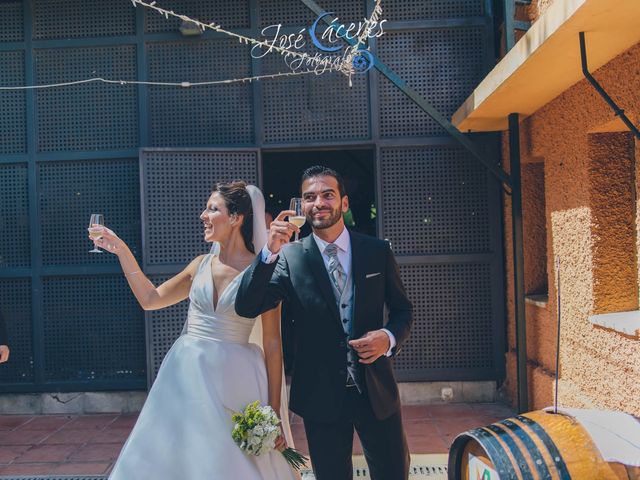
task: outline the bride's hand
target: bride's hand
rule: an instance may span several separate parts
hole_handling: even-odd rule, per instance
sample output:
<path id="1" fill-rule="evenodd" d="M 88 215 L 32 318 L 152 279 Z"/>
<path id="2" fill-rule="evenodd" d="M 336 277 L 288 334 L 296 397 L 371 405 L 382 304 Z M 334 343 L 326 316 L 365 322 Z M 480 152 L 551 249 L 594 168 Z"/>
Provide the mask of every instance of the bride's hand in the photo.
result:
<path id="1" fill-rule="evenodd" d="M 102 237 L 98 239 L 93 240 L 95 245 L 101 248 L 106 251 L 117 255 L 127 248 L 125 242 L 118 237 L 113 231 L 106 227 L 101 226 L 90 227 L 93 232 L 99 231 L 102 233 Z"/>
<path id="2" fill-rule="evenodd" d="M 281 452 L 287 448 L 287 445 L 283 430 L 281 425 L 279 426 L 280 430 L 280 434 L 275 443 L 275 449 L 276 449 Z"/>

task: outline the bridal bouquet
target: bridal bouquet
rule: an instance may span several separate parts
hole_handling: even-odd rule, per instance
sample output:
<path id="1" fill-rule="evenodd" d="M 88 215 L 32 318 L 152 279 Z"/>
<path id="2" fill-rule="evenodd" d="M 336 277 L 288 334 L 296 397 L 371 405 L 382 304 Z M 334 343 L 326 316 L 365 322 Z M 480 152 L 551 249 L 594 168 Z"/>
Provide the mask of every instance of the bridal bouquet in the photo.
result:
<path id="1" fill-rule="evenodd" d="M 280 421 L 271 406 L 261 406 L 258 400 L 247 406 L 243 413 L 236 413 L 232 415 L 232 420 L 235 424 L 232 433 L 232 437 L 236 444 L 247 454 L 259 456 L 274 449 L 276 440 L 280 434 L 280 430 L 279 425 Z M 307 458 L 293 448 L 286 448 L 281 452 L 289 464 L 297 470 L 306 465 Z"/>

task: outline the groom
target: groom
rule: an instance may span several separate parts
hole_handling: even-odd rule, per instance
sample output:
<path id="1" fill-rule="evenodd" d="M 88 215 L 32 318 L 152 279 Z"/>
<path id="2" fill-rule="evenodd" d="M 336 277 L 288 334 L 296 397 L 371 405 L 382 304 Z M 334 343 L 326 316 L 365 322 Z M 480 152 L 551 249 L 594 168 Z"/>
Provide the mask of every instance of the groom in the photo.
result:
<path id="1" fill-rule="evenodd" d="M 292 234 L 300 229 L 283 219 L 296 212 L 284 211 L 271 223 L 267 245 L 244 274 L 236 299 L 236 312 L 251 319 L 285 301 L 295 321 L 296 339 L 290 400 L 290 409 L 303 418 L 314 472 L 318 480 L 349 480 L 353 479 L 352 450 L 354 428 L 358 432 L 373 480 L 404 480 L 408 479 L 409 455 L 402 425 L 399 396 L 390 361 L 408 336 L 412 321 L 412 306 L 406 295 L 394 257 L 387 242 L 352 232 L 345 228 L 342 214 L 350 208 L 341 176 L 330 168 L 315 166 L 304 171 L 301 188 L 304 214 L 314 233 L 299 242 L 289 243 Z M 383 329 L 384 305 L 388 307 L 388 321 Z"/>

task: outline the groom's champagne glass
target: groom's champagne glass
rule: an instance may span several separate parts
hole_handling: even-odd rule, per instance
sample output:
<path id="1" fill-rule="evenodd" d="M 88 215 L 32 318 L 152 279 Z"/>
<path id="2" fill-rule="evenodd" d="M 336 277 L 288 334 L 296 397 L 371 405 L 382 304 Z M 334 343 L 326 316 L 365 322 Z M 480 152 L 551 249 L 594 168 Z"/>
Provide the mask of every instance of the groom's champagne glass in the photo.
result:
<path id="1" fill-rule="evenodd" d="M 101 228 L 96 228 L 96 225 L 104 226 L 104 218 L 103 214 L 91 214 L 90 222 L 88 230 L 89 231 L 89 235 L 91 239 L 99 239 L 102 237 Z M 100 251 L 95 245 L 93 249 L 88 252 L 92 253 L 102 253 L 101 249 Z"/>
<path id="2" fill-rule="evenodd" d="M 293 224 L 300 228 L 305 224 L 306 220 L 302 208 L 302 198 L 292 198 L 290 204 L 290 210 L 295 211 L 295 215 L 289 216 L 288 221 Z M 295 234 L 295 241 L 298 241 L 298 231 Z"/>

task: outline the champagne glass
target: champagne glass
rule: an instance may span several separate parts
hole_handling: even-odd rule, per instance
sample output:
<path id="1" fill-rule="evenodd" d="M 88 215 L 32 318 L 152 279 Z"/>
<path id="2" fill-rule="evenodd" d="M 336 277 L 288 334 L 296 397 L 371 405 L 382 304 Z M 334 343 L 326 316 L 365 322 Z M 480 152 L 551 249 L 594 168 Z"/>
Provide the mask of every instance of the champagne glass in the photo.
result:
<path id="1" fill-rule="evenodd" d="M 91 214 L 90 222 L 88 230 L 89 231 L 89 235 L 91 239 L 100 239 L 102 236 L 101 229 L 96 228 L 95 225 L 104 226 L 104 218 L 103 214 Z M 93 249 L 88 252 L 92 253 L 104 253 L 94 245 Z"/>
<path id="2" fill-rule="evenodd" d="M 306 217 L 304 215 L 302 207 L 302 198 L 292 198 L 290 202 L 290 210 L 295 211 L 295 215 L 289 216 L 288 221 L 293 224 L 300 228 L 304 225 L 306 221 Z M 295 241 L 298 242 L 298 231 L 295 234 Z"/>

